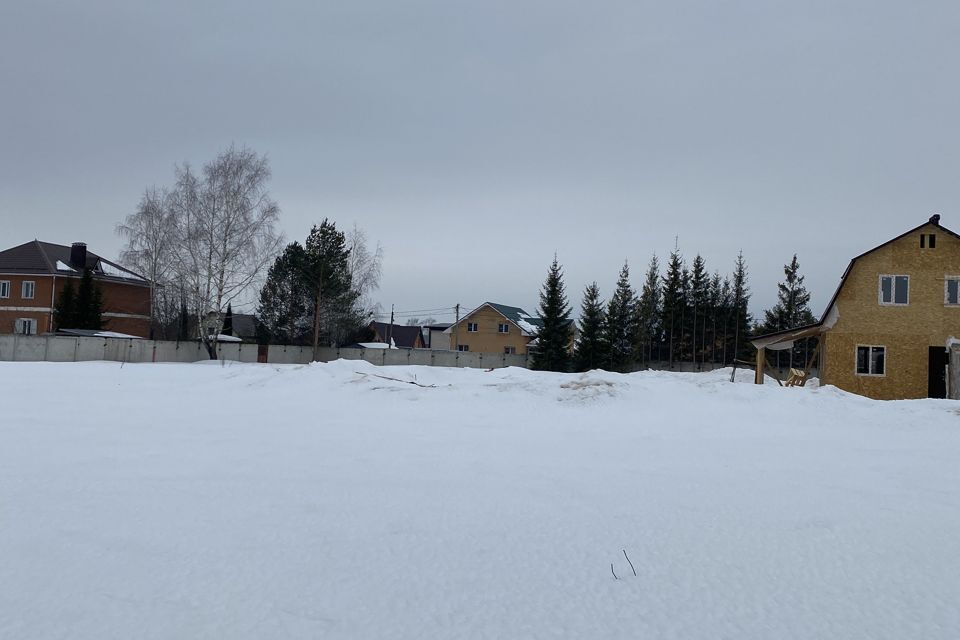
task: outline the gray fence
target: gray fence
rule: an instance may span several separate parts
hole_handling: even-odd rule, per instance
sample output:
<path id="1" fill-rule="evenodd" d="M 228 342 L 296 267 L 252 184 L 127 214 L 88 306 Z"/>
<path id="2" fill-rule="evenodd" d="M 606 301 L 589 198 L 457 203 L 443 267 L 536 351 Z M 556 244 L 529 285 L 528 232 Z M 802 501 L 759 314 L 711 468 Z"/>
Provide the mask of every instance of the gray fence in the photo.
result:
<path id="1" fill-rule="evenodd" d="M 137 363 L 148 362 L 192 362 L 208 359 L 207 351 L 201 343 L 110 338 L 49 336 L 0 335 L 0 361 L 42 361 L 57 362 L 108 361 Z M 484 368 L 498 368 L 510 366 L 527 367 L 527 355 L 399 349 L 352 349 L 320 348 L 318 355 L 319 362 L 340 359 L 363 360 L 379 365 L 415 365 Z M 304 364 L 312 361 L 312 349 L 308 347 L 277 345 L 261 347 L 255 344 L 235 343 L 221 343 L 218 348 L 221 360 L 244 362 L 264 361 L 279 364 Z"/>

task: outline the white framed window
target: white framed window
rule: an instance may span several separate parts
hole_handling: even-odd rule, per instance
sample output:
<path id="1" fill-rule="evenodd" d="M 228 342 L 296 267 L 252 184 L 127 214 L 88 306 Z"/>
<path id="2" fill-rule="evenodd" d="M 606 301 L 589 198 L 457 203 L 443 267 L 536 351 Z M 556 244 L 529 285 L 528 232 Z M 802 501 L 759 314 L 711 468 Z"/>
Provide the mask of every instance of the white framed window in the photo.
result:
<path id="1" fill-rule="evenodd" d="M 920 248 L 927 248 L 932 249 L 936 248 L 936 234 L 920 234 Z"/>
<path id="2" fill-rule="evenodd" d="M 498 326 L 498 333 L 502 334 L 506 334 L 509 333 L 509 324 L 507 323 L 499 323 Z"/>
<path id="3" fill-rule="evenodd" d="M 856 353 L 855 374 L 863 376 L 885 376 L 885 371 L 886 351 L 885 346 L 871 345 L 856 345 Z"/>
<path id="4" fill-rule="evenodd" d="M 950 306 L 960 306 L 960 275 L 945 275 L 944 304 Z"/>
<path id="5" fill-rule="evenodd" d="M 470 332 L 478 332 L 478 323 L 476 322 L 468 322 L 467 325 L 467 331 Z"/>
<path id="6" fill-rule="evenodd" d="M 457 348 L 457 351 L 462 352 L 469 352 L 469 345 L 464 344 L 460 344 Z"/>
<path id="7" fill-rule="evenodd" d="M 9 298 L 10 294 L 11 284 L 9 280 L 0 280 L 0 298 Z"/>
<path id="8" fill-rule="evenodd" d="M 35 294 L 35 281 L 23 281 L 21 289 L 21 297 L 24 299 L 33 299 Z"/>
<path id="9" fill-rule="evenodd" d="M 504 349 L 504 354 L 511 355 L 516 354 L 516 348 L 513 346 L 505 346 Z"/>
<path id="10" fill-rule="evenodd" d="M 909 302 L 909 275 L 881 275 L 879 279 L 879 287 L 878 294 L 879 304 L 884 305 L 907 305 Z"/>
<path id="11" fill-rule="evenodd" d="M 35 335 L 37 332 L 37 323 L 36 319 L 22 318 L 15 321 L 15 333 L 26 335 Z"/>

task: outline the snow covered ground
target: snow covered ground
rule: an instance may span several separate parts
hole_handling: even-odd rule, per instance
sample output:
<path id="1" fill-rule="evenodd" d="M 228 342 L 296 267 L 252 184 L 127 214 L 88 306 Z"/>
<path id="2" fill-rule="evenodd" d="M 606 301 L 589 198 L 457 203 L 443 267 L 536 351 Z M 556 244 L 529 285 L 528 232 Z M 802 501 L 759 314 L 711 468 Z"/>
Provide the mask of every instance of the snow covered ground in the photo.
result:
<path id="1" fill-rule="evenodd" d="M 493 371 L 390 367 L 342 361 L 312 366 L 0 363 L 0 638 L 778 638 L 955 638 L 960 636 L 960 403 L 945 401 L 874 402 L 829 388 L 797 389 L 729 383 L 729 372 L 558 375 L 511 369 Z"/>

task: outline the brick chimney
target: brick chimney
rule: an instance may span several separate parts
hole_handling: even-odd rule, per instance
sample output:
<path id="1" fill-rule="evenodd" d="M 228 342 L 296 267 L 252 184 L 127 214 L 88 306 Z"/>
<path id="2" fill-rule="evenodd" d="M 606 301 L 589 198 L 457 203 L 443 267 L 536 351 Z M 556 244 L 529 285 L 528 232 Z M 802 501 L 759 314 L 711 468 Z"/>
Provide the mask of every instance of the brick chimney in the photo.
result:
<path id="1" fill-rule="evenodd" d="M 71 247 L 71 251 L 70 262 L 72 266 L 81 270 L 86 269 L 87 255 L 87 248 L 85 243 L 81 242 L 74 242 Z"/>

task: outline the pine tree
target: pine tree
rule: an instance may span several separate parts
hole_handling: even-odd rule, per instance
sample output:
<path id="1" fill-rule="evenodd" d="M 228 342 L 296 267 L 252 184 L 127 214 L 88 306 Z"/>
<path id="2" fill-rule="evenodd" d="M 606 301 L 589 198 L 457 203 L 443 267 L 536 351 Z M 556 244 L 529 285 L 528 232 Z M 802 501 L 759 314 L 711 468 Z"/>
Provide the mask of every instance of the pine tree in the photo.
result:
<path id="1" fill-rule="evenodd" d="M 678 248 L 671 252 L 667 267 L 667 271 L 662 280 L 662 301 L 663 309 L 662 316 L 663 328 L 668 346 L 668 361 L 671 365 L 677 360 L 681 344 L 683 312 L 686 302 L 686 289 L 684 280 L 686 269 Z"/>
<path id="2" fill-rule="evenodd" d="M 570 310 L 565 293 L 562 271 L 555 255 L 540 295 L 540 315 L 542 323 L 537 335 L 537 346 L 533 353 L 531 368 L 539 370 L 556 371 L 567 371 L 570 366 L 569 346 L 571 337 Z"/>
<path id="3" fill-rule="evenodd" d="M 637 324 L 636 307 L 637 301 L 629 279 L 629 267 L 626 261 L 620 272 L 615 292 L 608 304 L 604 338 L 608 352 L 608 365 L 613 371 L 625 371 L 632 360 L 634 346 L 636 339 Z"/>
<path id="4" fill-rule="evenodd" d="M 607 360 L 604 337 L 605 312 L 597 283 L 594 282 L 586 287 L 581 306 L 581 312 L 579 322 L 579 334 L 574 354 L 574 366 L 577 371 L 586 371 L 602 367 Z"/>
<path id="5" fill-rule="evenodd" d="M 748 284 L 748 273 L 742 250 L 740 251 L 736 260 L 732 283 L 732 328 L 733 334 L 731 338 L 732 344 L 730 360 L 737 358 L 746 359 L 751 357 L 751 347 L 748 339 L 753 321 L 748 309 L 749 301 L 751 296 Z"/>
<path id="6" fill-rule="evenodd" d="M 232 303 L 228 303 L 227 308 L 224 319 L 223 327 L 221 331 L 222 334 L 228 336 L 233 336 L 233 320 Z"/>
<path id="7" fill-rule="evenodd" d="M 653 360 L 653 344 L 659 343 L 661 319 L 661 293 L 659 269 L 659 260 L 655 254 L 650 261 L 637 306 L 637 340 L 635 346 L 635 360 L 648 363 Z"/>
<path id="8" fill-rule="evenodd" d="M 67 280 L 57 299 L 54 309 L 54 324 L 56 330 L 78 328 L 77 323 L 77 306 L 76 295 L 72 278 Z"/>
<path id="9" fill-rule="evenodd" d="M 809 307 L 810 294 L 804 285 L 804 276 L 800 275 L 799 270 L 800 265 L 795 253 L 789 264 L 784 265 L 785 280 L 778 284 L 778 301 L 773 308 L 765 311 L 765 318 L 760 328 L 761 332 L 766 333 L 795 328 L 814 323 L 815 318 Z M 805 343 L 795 344 L 788 352 L 788 366 L 793 366 L 803 354 Z M 781 361 L 781 354 L 778 350 L 777 355 L 778 365 Z"/>
<path id="10" fill-rule="evenodd" d="M 312 324 L 310 320 L 310 296 L 301 274 L 305 260 L 305 251 L 298 241 L 289 244 L 270 267 L 265 284 L 261 289 L 257 315 L 260 320 L 260 341 L 265 343 L 280 344 L 307 344 Z"/>
<path id="11" fill-rule="evenodd" d="M 321 342 L 333 345 L 342 343 L 354 335 L 369 318 L 363 318 L 363 312 L 356 306 L 360 294 L 351 287 L 350 252 L 347 246 L 345 234 L 337 229 L 335 223 L 325 218 L 320 225 L 313 227 L 304 245 L 305 259 L 301 272 L 304 284 L 309 292 L 313 324 L 312 339 L 315 359 Z"/>

